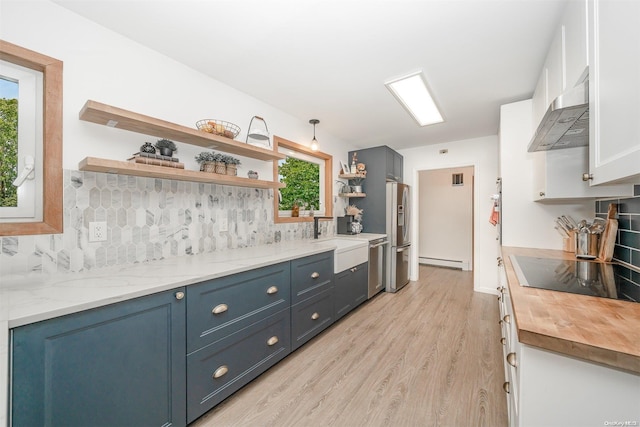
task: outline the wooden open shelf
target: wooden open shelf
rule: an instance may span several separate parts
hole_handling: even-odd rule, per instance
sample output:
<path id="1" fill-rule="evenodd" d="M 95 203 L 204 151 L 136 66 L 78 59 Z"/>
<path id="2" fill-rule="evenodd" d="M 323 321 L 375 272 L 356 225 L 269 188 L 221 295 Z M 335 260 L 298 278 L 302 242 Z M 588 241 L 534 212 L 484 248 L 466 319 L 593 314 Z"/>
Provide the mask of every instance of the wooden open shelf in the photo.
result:
<path id="1" fill-rule="evenodd" d="M 164 138 L 205 148 L 214 149 L 228 153 L 266 161 L 284 159 L 286 156 L 271 149 L 262 148 L 209 133 L 140 114 L 94 101 L 88 99 L 78 115 L 81 120 L 126 130 L 159 138 Z"/>
<path id="2" fill-rule="evenodd" d="M 366 197 L 366 193 L 340 193 L 339 195 L 340 197 L 351 198 L 362 198 Z"/>
<path id="3" fill-rule="evenodd" d="M 80 162 L 78 170 L 85 171 L 112 173 L 126 175 L 197 182 L 253 188 L 268 189 L 274 189 L 286 187 L 283 183 L 238 177 L 234 176 L 158 166 L 135 163 L 127 161 L 120 161 L 96 158 L 92 157 L 87 157 Z"/>
<path id="4" fill-rule="evenodd" d="M 353 174 L 350 173 L 346 174 L 339 174 L 339 178 L 344 179 L 364 179 L 366 178 L 366 174 L 358 174 L 360 173 Z"/>

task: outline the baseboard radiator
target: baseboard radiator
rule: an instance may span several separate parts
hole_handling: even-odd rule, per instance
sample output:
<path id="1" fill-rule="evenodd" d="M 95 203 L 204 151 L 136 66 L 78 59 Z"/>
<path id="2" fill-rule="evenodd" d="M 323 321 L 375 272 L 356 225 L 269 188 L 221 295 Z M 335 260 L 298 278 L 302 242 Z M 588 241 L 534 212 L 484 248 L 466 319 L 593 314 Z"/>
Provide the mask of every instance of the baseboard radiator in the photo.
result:
<path id="1" fill-rule="evenodd" d="M 466 271 L 470 269 L 469 261 L 455 260 L 440 259 L 436 258 L 424 257 L 419 257 L 419 263 L 422 264 L 453 268 L 460 269 Z"/>

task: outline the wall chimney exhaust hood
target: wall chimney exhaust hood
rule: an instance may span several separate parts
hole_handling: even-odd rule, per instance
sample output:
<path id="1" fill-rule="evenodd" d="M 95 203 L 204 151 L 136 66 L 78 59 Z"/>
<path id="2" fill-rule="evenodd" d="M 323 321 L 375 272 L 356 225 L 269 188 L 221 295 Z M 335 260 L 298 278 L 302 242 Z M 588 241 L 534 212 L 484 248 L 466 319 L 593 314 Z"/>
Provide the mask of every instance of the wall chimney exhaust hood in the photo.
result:
<path id="1" fill-rule="evenodd" d="M 589 99 L 588 78 L 575 87 L 559 96 L 551 103 L 535 133 L 528 147 L 528 152 L 545 151 L 555 149 L 561 149 L 587 146 L 589 142 Z"/>

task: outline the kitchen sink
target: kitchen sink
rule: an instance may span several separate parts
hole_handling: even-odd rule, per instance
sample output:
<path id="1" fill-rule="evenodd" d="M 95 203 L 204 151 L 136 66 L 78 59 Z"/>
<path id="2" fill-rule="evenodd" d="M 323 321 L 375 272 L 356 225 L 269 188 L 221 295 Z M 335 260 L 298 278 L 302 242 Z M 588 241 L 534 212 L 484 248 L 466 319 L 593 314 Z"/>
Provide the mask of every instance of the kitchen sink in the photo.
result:
<path id="1" fill-rule="evenodd" d="M 329 238 L 329 239 L 318 240 L 313 243 L 324 243 L 337 246 L 334 252 L 334 273 L 338 273 L 347 269 L 351 268 L 368 261 L 368 240 L 352 239 Z"/>

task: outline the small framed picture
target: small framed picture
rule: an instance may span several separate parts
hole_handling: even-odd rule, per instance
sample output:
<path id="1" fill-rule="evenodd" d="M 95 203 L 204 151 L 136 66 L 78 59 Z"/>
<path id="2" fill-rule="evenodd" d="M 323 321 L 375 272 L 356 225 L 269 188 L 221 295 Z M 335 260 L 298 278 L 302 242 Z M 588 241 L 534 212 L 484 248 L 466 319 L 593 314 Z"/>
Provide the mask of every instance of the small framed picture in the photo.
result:
<path id="1" fill-rule="evenodd" d="M 340 162 L 343 173 L 344 174 L 349 174 L 350 172 L 350 168 L 348 164 L 348 163 L 341 161 Z"/>

